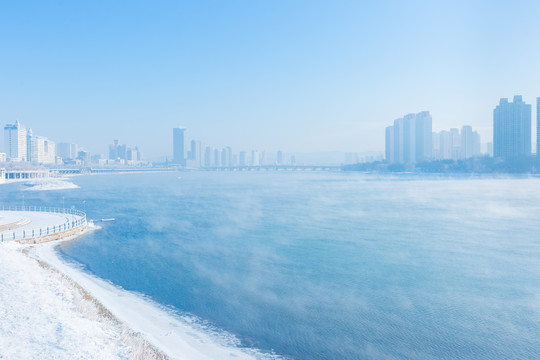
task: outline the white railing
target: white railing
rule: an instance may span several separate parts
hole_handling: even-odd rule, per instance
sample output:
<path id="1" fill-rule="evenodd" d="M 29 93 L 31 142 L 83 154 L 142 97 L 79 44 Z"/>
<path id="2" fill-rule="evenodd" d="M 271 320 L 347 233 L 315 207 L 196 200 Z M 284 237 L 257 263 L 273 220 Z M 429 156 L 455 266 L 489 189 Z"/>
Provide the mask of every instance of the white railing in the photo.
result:
<path id="1" fill-rule="evenodd" d="M 19 240 L 35 240 L 46 237 L 77 229 L 83 229 L 87 224 L 86 214 L 81 211 L 73 209 L 68 209 L 49 207 L 27 206 L 4 206 L 3 204 L 0 211 L 33 212 L 38 212 L 62 214 L 68 215 L 63 223 L 35 228 L 29 228 L 15 229 L 0 231 L 0 242 Z"/>

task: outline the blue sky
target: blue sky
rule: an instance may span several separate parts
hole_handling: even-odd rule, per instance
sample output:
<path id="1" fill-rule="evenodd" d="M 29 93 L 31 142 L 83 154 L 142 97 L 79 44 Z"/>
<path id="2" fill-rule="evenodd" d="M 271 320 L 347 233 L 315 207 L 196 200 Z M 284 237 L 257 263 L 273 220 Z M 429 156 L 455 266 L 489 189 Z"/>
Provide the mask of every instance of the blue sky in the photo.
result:
<path id="1" fill-rule="evenodd" d="M 534 104 L 540 93 L 540 49 L 537 45 L 540 34 L 540 1 L 372 1 L 291 1 L 14 1 L 0 3 L 0 122 L 5 123 L 18 119 L 37 133 L 59 142 L 76 142 L 95 153 L 104 153 L 112 139 L 138 146 L 149 157 L 171 154 L 172 127 L 182 125 L 188 128 L 188 136 L 218 147 L 230 145 L 236 150 L 247 149 L 297 151 L 383 151 L 385 126 L 406 113 L 428 110 L 433 114 L 434 131 L 469 124 L 479 129 L 485 140 L 491 139 L 492 111 L 500 98 L 521 94 L 526 102 Z"/>

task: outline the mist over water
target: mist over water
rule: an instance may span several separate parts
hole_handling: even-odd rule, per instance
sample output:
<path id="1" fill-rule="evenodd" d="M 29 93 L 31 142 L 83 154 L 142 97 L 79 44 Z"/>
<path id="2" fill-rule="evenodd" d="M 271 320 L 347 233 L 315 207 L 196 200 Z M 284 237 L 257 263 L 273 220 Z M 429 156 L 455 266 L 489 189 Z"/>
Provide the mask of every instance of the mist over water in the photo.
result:
<path id="1" fill-rule="evenodd" d="M 62 252 L 98 276 L 148 296 L 183 313 L 192 314 L 238 336 L 244 344 L 298 359 L 530 359 L 540 355 L 540 178 L 462 178 L 290 172 L 276 173 L 185 172 L 156 174 L 102 175 L 73 178 L 81 188 L 60 192 L 26 194 L 27 205 L 60 204 L 64 195 L 66 205 L 86 203 L 89 219 L 116 218 L 115 222 L 103 223 L 103 229 L 61 246 Z M 16 204 L 20 195 L 13 191 L 0 194 L 2 200 Z"/>

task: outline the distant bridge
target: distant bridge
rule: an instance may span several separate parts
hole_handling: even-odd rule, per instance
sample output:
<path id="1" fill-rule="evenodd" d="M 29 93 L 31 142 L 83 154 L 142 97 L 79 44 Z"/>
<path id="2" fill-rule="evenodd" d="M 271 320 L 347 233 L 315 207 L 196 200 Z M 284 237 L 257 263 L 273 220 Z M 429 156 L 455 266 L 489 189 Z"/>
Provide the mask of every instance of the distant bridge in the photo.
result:
<path id="1" fill-rule="evenodd" d="M 53 176 L 70 175 L 100 173 L 126 173 L 149 172 L 178 171 L 181 168 L 127 168 L 123 169 L 111 168 L 59 168 L 55 169 L 25 170 L 12 170 L 0 169 L 0 183 L 17 180 L 22 180 L 46 178 Z M 322 165 L 263 165 L 259 166 L 223 166 L 205 167 L 192 170 L 215 171 L 342 171 L 342 166 Z"/>
<path id="2" fill-rule="evenodd" d="M 260 166 L 221 166 L 207 167 L 201 168 L 202 170 L 219 171 L 342 171 L 342 166 L 322 165 L 262 165 Z"/>
<path id="3" fill-rule="evenodd" d="M 1 169 L 0 174 L 3 174 L 3 179 L 6 180 L 32 179 L 45 178 L 49 176 L 49 170 L 7 170 Z"/>
<path id="4" fill-rule="evenodd" d="M 51 176 L 66 175 L 88 174 L 93 173 L 122 173 L 145 172 L 152 172 L 175 171 L 178 169 L 162 168 L 127 168 L 123 169 L 111 168 L 66 168 L 46 169 L 30 170 L 26 169 L 16 170 L 7 170 L 0 167 L 0 183 L 8 181 L 34 179 L 47 178 Z"/>

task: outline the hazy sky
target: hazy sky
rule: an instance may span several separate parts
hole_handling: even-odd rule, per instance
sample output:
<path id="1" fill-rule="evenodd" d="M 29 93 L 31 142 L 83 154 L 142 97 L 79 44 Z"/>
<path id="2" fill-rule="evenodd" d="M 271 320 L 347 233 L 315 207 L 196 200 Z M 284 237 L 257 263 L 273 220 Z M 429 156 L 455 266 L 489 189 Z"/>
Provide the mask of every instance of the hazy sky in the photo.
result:
<path id="1" fill-rule="evenodd" d="M 484 142 L 492 137 L 492 110 L 501 98 L 521 94 L 526 102 L 534 104 L 540 93 L 540 1 L 358 1 L 175 1 L 5 1 L 0 4 L 0 120 L 3 124 L 18 119 L 37 133 L 58 142 L 76 142 L 95 153 L 106 153 L 108 144 L 115 138 L 129 145 L 139 145 L 145 156 L 171 155 L 172 127 L 182 125 L 188 128 L 187 136 L 217 146 L 231 145 L 235 150 L 246 149 L 297 151 L 382 151 L 384 147 L 384 127 L 406 113 L 428 110 L 432 113 L 434 130 L 472 125 L 480 130 Z"/>

